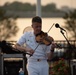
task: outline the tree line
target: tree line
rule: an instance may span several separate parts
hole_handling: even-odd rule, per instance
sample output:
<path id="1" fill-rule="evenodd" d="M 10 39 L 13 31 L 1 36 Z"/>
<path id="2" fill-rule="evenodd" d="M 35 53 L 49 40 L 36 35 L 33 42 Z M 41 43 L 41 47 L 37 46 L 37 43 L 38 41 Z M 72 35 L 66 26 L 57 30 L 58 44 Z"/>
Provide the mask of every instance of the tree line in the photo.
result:
<path id="1" fill-rule="evenodd" d="M 12 3 L 7 2 L 2 6 L 0 6 L 0 8 L 4 8 L 2 9 L 6 10 L 19 11 L 36 11 L 36 4 L 24 3 L 18 2 L 16 1 Z M 50 3 L 44 6 L 42 4 L 41 7 L 42 12 L 59 12 L 61 10 L 57 9 L 57 8 L 55 3 Z"/>
<path id="2" fill-rule="evenodd" d="M 16 15 L 23 18 L 24 17 L 32 17 L 36 15 L 36 4 L 24 3 L 18 2 L 16 1 L 12 3 L 7 2 L 2 6 L 0 6 L 0 8 L 4 9 L 5 10 L 7 15 L 12 15 L 10 14 Z M 41 9 L 42 17 L 60 17 L 64 16 L 64 11 L 63 11 L 59 9 L 58 10 L 55 3 L 49 3 L 49 4 L 42 6 L 44 5 L 41 5 Z"/>

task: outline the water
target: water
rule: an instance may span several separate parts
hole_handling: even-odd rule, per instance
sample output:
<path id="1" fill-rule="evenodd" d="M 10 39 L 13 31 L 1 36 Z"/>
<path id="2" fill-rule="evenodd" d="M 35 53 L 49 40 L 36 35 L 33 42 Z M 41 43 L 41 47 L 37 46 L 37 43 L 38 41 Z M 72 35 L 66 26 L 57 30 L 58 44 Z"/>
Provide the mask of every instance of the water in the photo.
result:
<path id="1" fill-rule="evenodd" d="M 42 18 L 42 29 L 44 32 L 48 32 L 48 30 L 51 28 L 51 29 L 50 31 L 49 32 L 48 34 L 54 38 L 56 40 L 65 40 L 65 39 L 61 33 L 59 28 L 54 27 L 56 26 L 52 24 L 55 24 L 58 23 L 61 27 L 65 25 L 64 21 L 65 22 L 66 21 L 62 18 Z M 10 39 L 11 40 L 17 41 L 23 33 L 24 28 L 28 27 L 26 26 L 31 26 L 31 19 L 33 18 L 18 18 L 16 22 L 17 22 L 17 26 L 19 27 L 19 30 L 16 36 L 15 36 Z M 71 36 L 69 34 L 68 32 L 68 36 Z M 53 25 L 53 27 L 52 28 L 50 27 L 52 26 Z M 64 27 L 64 29 L 65 29 L 65 28 Z M 66 34 L 65 33 L 65 35 L 66 35 Z"/>

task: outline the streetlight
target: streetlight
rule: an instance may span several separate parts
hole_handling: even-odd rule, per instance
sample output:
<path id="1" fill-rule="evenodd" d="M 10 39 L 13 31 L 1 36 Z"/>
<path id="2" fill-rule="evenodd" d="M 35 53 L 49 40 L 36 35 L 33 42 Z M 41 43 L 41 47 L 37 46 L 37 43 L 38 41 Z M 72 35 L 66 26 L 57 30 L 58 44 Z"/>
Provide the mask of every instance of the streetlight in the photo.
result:
<path id="1" fill-rule="evenodd" d="M 41 0 L 37 0 L 36 9 L 36 16 L 40 16 L 41 18 Z"/>

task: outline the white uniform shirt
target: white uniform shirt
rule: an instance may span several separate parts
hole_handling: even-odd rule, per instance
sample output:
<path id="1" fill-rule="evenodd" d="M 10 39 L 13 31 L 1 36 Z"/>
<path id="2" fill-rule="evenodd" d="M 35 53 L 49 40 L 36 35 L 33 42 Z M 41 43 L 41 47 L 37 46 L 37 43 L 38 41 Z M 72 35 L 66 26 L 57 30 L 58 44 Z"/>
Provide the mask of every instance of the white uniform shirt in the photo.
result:
<path id="1" fill-rule="evenodd" d="M 36 42 L 36 40 L 35 40 L 35 36 L 33 32 L 27 32 L 23 34 L 22 37 L 17 42 L 19 45 L 23 45 L 24 43 L 26 43 L 26 47 L 29 47 L 32 48 L 33 50 L 35 50 L 34 54 L 30 58 L 36 58 L 36 59 L 47 59 L 47 55 L 46 54 L 50 52 L 51 45 L 47 46 L 43 44 L 40 44 Z M 39 45 L 38 44 L 39 44 Z M 37 46 L 38 46 L 38 47 Z M 37 47 L 37 48 L 36 47 Z"/>

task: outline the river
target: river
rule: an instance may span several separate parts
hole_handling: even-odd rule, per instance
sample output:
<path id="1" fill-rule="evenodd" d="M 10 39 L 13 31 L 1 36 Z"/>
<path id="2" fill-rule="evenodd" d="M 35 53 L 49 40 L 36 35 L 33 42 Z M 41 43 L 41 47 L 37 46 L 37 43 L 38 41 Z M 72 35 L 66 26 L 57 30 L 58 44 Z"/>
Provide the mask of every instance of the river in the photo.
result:
<path id="1" fill-rule="evenodd" d="M 48 32 L 49 29 L 51 28 L 51 29 L 48 34 L 53 37 L 55 40 L 65 40 L 65 38 L 63 37 L 63 35 L 61 34 L 60 29 L 55 27 L 55 24 L 58 23 L 60 25 L 61 28 L 62 27 L 66 24 L 64 22 L 66 21 L 63 18 L 42 18 L 42 29 L 44 32 Z M 17 35 L 11 38 L 10 40 L 17 41 L 23 33 L 24 28 L 28 27 L 28 26 L 31 26 L 31 20 L 32 20 L 32 18 L 19 18 L 17 19 L 16 23 L 19 28 L 19 31 L 18 32 Z M 67 32 L 68 33 L 68 38 L 70 35 L 69 32 Z M 64 32 L 65 35 L 66 36 L 66 33 Z M 51 28 L 52 25 L 54 26 Z M 54 25 L 53 24 L 54 24 Z M 65 28 L 64 29 L 65 29 Z M 67 31 L 67 30 L 66 30 Z"/>

